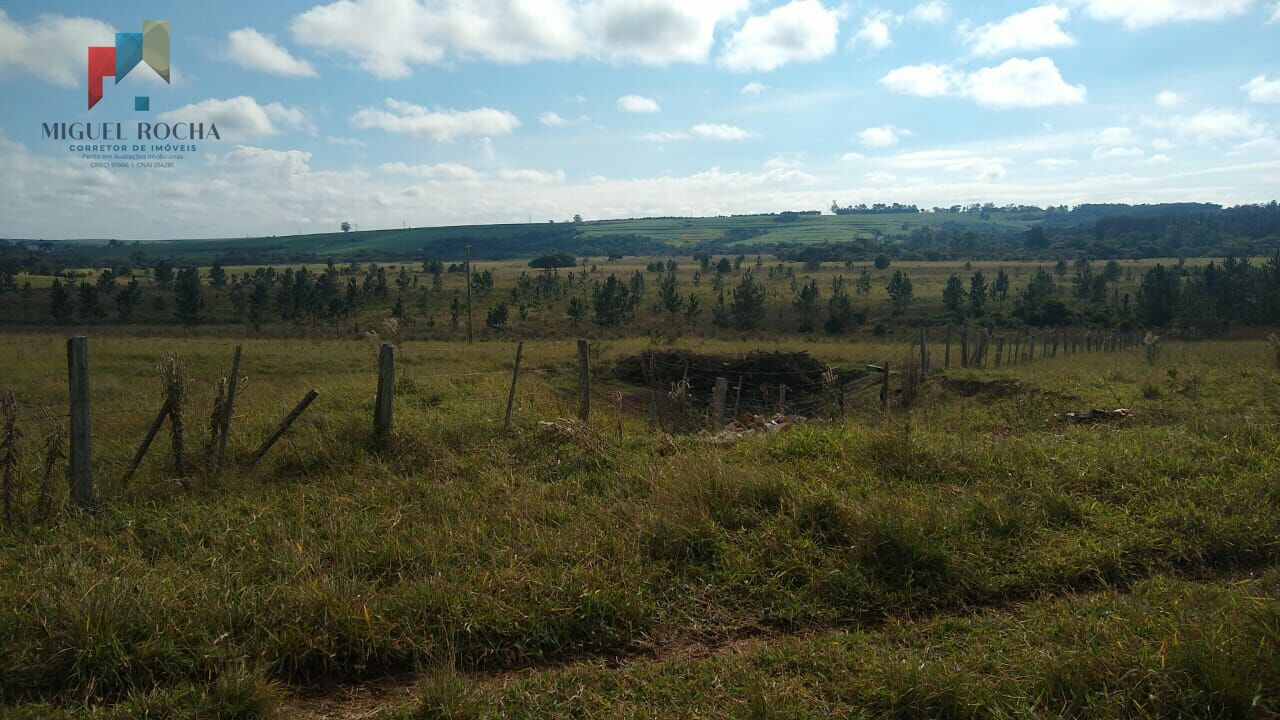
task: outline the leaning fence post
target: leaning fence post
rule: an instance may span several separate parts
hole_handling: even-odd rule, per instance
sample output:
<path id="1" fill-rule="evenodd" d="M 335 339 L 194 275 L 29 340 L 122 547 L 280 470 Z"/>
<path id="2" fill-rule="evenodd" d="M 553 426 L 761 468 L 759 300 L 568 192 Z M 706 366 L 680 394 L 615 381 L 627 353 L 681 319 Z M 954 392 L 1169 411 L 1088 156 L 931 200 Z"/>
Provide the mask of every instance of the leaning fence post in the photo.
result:
<path id="1" fill-rule="evenodd" d="M 590 406 L 590 383 L 589 352 L 587 340 L 580 338 L 577 342 L 579 361 L 579 392 L 580 396 L 579 419 L 584 422 L 589 422 Z"/>
<path id="2" fill-rule="evenodd" d="M 379 442 L 383 442 L 389 437 L 393 427 L 393 416 L 394 388 L 396 380 L 395 365 L 395 346 L 388 343 L 381 346 L 379 357 L 379 375 L 374 417 L 375 433 L 375 439 Z"/>
<path id="3" fill-rule="evenodd" d="M 929 373 L 928 338 L 927 332 L 927 328 L 921 326 L 920 331 L 920 359 L 921 373 L 922 377 L 927 377 Z"/>
<path id="4" fill-rule="evenodd" d="M 94 504 L 94 493 L 92 473 L 91 432 L 91 416 L 87 336 L 78 336 L 67 339 L 67 355 L 69 378 L 70 432 L 69 456 L 70 468 L 70 491 L 72 502 L 83 509 Z"/>
<path id="5" fill-rule="evenodd" d="M 503 429 L 505 433 L 509 429 L 517 385 L 517 380 L 519 375 L 523 344 L 522 340 L 517 346 L 513 371 L 507 403 Z"/>
<path id="6" fill-rule="evenodd" d="M 889 392 L 889 388 L 890 366 L 888 361 L 884 361 L 882 368 L 882 379 L 880 395 L 880 400 L 882 412 L 888 412 Z"/>
<path id="7" fill-rule="evenodd" d="M 229 384 L 220 431 L 217 459 L 217 467 L 221 466 L 224 461 L 230 426 L 233 414 L 233 407 L 238 388 L 240 363 L 242 352 L 242 346 L 237 345 L 234 352 L 233 361 Z"/>
<path id="8" fill-rule="evenodd" d="M 728 387 L 726 378 L 722 377 L 716 377 L 713 401 L 713 422 L 716 429 L 723 427 L 724 421 L 724 414 Z"/>
<path id="9" fill-rule="evenodd" d="M 172 398 L 166 398 L 165 402 L 149 428 L 142 442 L 138 448 L 122 480 L 123 486 L 127 488 L 132 477 L 140 465 L 146 453 L 170 412 L 172 405 Z"/>
<path id="10" fill-rule="evenodd" d="M 254 465 L 261 460 L 270 449 L 285 433 L 297 419 L 318 396 L 318 391 L 311 389 L 306 395 L 285 418 L 272 434 L 267 438 L 252 458 L 250 465 Z M 391 347 L 384 344 L 384 348 Z"/>

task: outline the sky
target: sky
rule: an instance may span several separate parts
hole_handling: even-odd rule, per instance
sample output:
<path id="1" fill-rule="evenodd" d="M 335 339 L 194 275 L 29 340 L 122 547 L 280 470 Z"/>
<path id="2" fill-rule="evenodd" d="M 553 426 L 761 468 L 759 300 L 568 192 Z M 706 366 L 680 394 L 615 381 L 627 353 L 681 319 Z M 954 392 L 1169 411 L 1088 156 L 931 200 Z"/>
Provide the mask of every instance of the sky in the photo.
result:
<path id="1" fill-rule="evenodd" d="M 901 202 L 928 208 L 978 202 L 1057 205 L 1091 202 L 1265 202 L 1280 197 L 1280 3 L 1269 0 L 1130 0 L 851 2 L 823 0 L 334 0 L 192 3 L 4 0 L 0 13 L 0 236 L 35 238 L 209 238 L 335 231 L 344 220 L 361 229 L 488 223 L 778 212 L 860 203 Z M 43 137 L 42 122 L 124 123 L 128 137 L 138 123 L 216 123 L 222 139 L 199 141 L 170 167 L 96 167 L 69 143 Z M 171 22 L 171 83 L 141 64 L 87 110 L 87 51 L 157 18 Z M 137 95 L 150 97 L 150 111 L 134 110 Z"/>

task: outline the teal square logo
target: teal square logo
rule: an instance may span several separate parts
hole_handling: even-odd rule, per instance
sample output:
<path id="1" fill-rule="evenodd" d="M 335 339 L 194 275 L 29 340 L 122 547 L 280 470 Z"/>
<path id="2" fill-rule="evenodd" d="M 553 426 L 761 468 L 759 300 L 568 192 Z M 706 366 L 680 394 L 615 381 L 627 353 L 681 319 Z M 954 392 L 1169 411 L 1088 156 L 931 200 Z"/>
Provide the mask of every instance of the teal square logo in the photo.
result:
<path id="1" fill-rule="evenodd" d="M 134 104 L 135 108 L 135 111 L 149 111 L 149 96 L 136 96 Z"/>

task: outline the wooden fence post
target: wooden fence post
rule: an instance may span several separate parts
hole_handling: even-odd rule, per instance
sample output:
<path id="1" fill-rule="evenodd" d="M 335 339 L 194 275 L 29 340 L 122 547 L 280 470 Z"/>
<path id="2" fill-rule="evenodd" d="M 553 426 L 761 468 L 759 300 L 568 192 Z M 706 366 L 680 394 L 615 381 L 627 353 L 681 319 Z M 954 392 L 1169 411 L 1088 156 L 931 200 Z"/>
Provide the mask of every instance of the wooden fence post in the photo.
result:
<path id="1" fill-rule="evenodd" d="M 590 406 L 590 383 L 589 352 L 587 340 L 580 338 L 577 342 L 579 361 L 579 392 L 580 396 L 579 419 L 584 422 L 589 422 Z"/>
<path id="2" fill-rule="evenodd" d="M 740 417 L 740 406 L 743 378 L 744 377 L 740 374 L 736 385 L 735 394 L 735 401 L 733 411 L 733 419 L 736 420 Z"/>
<path id="3" fill-rule="evenodd" d="M 950 369 L 951 342 L 952 336 L 952 326 L 948 325 L 946 328 L 945 339 L 944 362 L 944 370 Z"/>
<path id="4" fill-rule="evenodd" d="M 929 373 L 930 358 L 928 344 L 928 333 L 927 328 L 921 326 L 920 333 L 921 359 L 921 377 L 927 377 Z"/>
<path id="5" fill-rule="evenodd" d="M 237 345 L 234 352 L 233 361 L 220 431 L 217 457 L 215 467 L 220 467 L 224 461 L 230 426 L 233 415 L 233 407 L 238 388 L 240 363 L 242 354 L 242 346 Z"/>
<path id="6" fill-rule="evenodd" d="M 785 414 L 787 394 L 787 387 L 785 383 L 779 385 L 778 414 Z"/>
<path id="7" fill-rule="evenodd" d="M 471 253 L 471 246 L 469 242 L 465 246 L 465 273 L 466 295 L 467 323 L 467 342 L 472 344 L 473 338 L 472 288 Z"/>
<path id="8" fill-rule="evenodd" d="M 70 473 L 70 493 L 72 502 L 82 508 L 90 508 L 95 502 L 92 471 L 91 430 L 91 413 L 88 356 L 88 338 L 84 336 L 68 338 L 66 345 L 69 377 L 70 433 L 69 453 Z"/>
<path id="9" fill-rule="evenodd" d="M 715 383 L 715 388 L 713 400 L 713 426 L 716 430 L 722 428 L 724 424 L 724 414 L 728 387 L 726 378 L 722 377 L 717 377 Z"/>
<path id="10" fill-rule="evenodd" d="M 172 399 L 168 397 L 149 428 L 142 442 L 136 452 L 122 480 L 123 486 L 127 488 L 132 477 L 141 463 L 146 453 L 170 412 Z"/>
<path id="11" fill-rule="evenodd" d="M 250 464 L 255 466 L 270 449 L 285 433 L 297 419 L 318 396 L 318 391 L 311 389 L 306 395 L 285 418 L 272 434 L 268 437 L 253 456 Z M 383 348 L 392 347 L 384 344 Z"/>
<path id="12" fill-rule="evenodd" d="M 971 360 L 969 351 L 968 330 L 967 326 L 961 329 L 961 367 L 968 368 Z"/>
<path id="13" fill-rule="evenodd" d="M 521 340 L 517 346 L 512 377 L 507 402 L 503 429 L 506 433 L 509 429 L 516 392 L 518 375 L 519 376 L 522 353 L 523 343 Z"/>
<path id="14" fill-rule="evenodd" d="M 393 417 L 394 391 L 396 379 L 395 362 L 395 346 L 388 343 L 381 346 L 379 357 L 379 375 L 374 417 L 375 440 L 381 444 L 388 439 L 393 429 Z"/>
<path id="15" fill-rule="evenodd" d="M 1003 336 L 998 337 L 996 354 L 994 361 L 994 366 L 997 368 L 1001 367 L 1003 359 L 1005 341 Z"/>
<path id="16" fill-rule="evenodd" d="M 883 412 L 887 412 L 889 405 L 889 388 L 890 366 L 887 360 L 883 363 L 882 370 L 882 379 L 880 395 L 881 408 Z"/>

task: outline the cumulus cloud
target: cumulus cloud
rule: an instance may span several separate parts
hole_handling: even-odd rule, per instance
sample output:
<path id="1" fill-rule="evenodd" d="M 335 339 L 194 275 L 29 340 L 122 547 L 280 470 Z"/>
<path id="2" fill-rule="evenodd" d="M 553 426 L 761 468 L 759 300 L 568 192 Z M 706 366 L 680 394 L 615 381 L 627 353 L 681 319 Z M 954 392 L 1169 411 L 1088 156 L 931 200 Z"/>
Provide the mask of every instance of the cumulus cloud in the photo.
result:
<path id="1" fill-rule="evenodd" d="M 1271 80 L 1265 75 L 1258 75 L 1240 88 L 1247 93 L 1251 103 L 1280 103 L 1280 79 Z"/>
<path id="2" fill-rule="evenodd" d="M 1254 0 L 1082 0 L 1086 14 L 1097 20 L 1121 22 L 1127 29 L 1136 30 L 1173 22 L 1215 21 L 1243 14 L 1253 6 Z"/>
<path id="3" fill-rule="evenodd" d="M 1269 23 L 1280 23 L 1280 2 L 1277 2 L 1272 5 L 1271 10 L 1270 16 Z"/>
<path id="4" fill-rule="evenodd" d="M 1170 108 L 1175 107 L 1185 102 L 1185 98 L 1181 95 L 1172 91 L 1167 90 L 1157 93 L 1154 99 L 1157 105 L 1164 108 Z"/>
<path id="5" fill-rule="evenodd" d="M 16 72 L 27 73 L 45 82 L 69 88 L 76 87 L 85 80 L 87 63 L 87 46 L 114 46 L 115 29 L 106 23 L 85 17 L 68 17 L 57 15 L 43 15 L 27 25 L 12 20 L 0 7 L 0 76 Z"/>
<path id="6" fill-rule="evenodd" d="M 986 24 L 963 33 L 972 53 L 979 56 L 995 56 L 1014 52 L 1074 46 L 1077 41 L 1059 25 L 1069 19 L 1070 12 L 1067 8 L 1054 4 L 1048 4 L 1011 15 L 998 22 Z"/>
<path id="7" fill-rule="evenodd" d="M 691 128 L 690 133 L 695 137 L 706 139 L 729 141 L 742 140 L 754 137 L 753 133 L 736 126 L 721 124 L 697 124 Z"/>
<path id="8" fill-rule="evenodd" d="M 909 130 L 886 124 L 878 127 L 867 128 L 857 133 L 857 137 L 860 143 L 869 148 L 882 148 L 896 145 L 901 139 L 913 135 Z"/>
<path id="9" fill-rule="evenodd" d="M 501 169 L 497 175 L 502 180 L 521 183 L 541 184 L 562 183 L 566 177 L 563 171 L 548 172 L 532 169 Z"/>
<path id="10" fill-rule="evenodd" d="M 764 93 L 768 88 L 765 84 L 754 81 L 749 83 L 748 83 L 741 88 L 740 93 L 744 95 L 754 96 L 758 96 Z"/>
<path id="11" fill-rule="evenodd" d="M 510 63 L 587 58 L 662 66 L 677 62 L 706 62 L 714 41 L 717 26 L 738 16 L 747 7 L 747 0 L 548 0 L 537 2 L 510 0 L 453 0 L 447 3 L 418 0 L 339 0 L 309 9 L 292 20 L 291 30 L 297 42 L 348 56 L 369 72 L 384 79 L 410 76 L 414 65 L 446 63 L 452 59 L 478 59 Z"/>
<path id="12" fill-rule="evenodd" d="M 386 109 L 362 108 L 350 117 L 351 124 L 360 128 L 374 128 L 394 133 L 409 135 L 416 138 L 441 142 L 450 142 L 460 138 L 489 138 L 510 134 L 520 126 L 520 120 L 510 112 L 487 107 L 472 110 L 432 109 L 388 97 L 385 102 Z"/>
<path id="13" fill-rule="evenodd" d="M 562 127 L 568 124 L 567 120 L 554 111 L 543 112 L 539 117 L 539 120 L 542 125 L 549 127 Z"/>
<path id="14" fill-rule="evenodd" d="M 271 38 L 260 33 L 252 26 L 229 32 L 225 58 L 244 67 L 283 76 L 314 77 L 316 73 L 313 66 L 306 61 L 296 58 Z"/>
<path id="15" fill-rule="evenodd" d="M 1123 159 L 1130 159 L 1142 157 L 1146 154 L 1141 148 L 1135 147 L 1098 147 L 1093 151 L 1092 156 L 1094 160 Z"/>
<path id="16" fill-rule="evenodd" d="M 311 153 L 298 150 L 276 150 L 236 144 L 230 151 L 221 156 L 211 156 L 211 163 L 235 170 L 269 174 L 287 178 L 304 174 L 310 172 L 309 162 L 312 157 Z"/>
<path id="17" fill-rule="evenodd" d="M 838 12 L 825 6 L 818 0 L 793 0 L 787 4 L 776 8 L 766 14 L 751 17 L 729 39 L 719 61 L 722 66 L 735 72 L 769 71 L 793 62 L 815 61 L 830 54 L 836 49 L 839 20 Z"/>
<path id="18" fill-rule="evenodd" d="M 955 96 L 969 98 L 982 105 L 1002 109 L 1077 104 L 1085 102 L 1086 88 L 1082 85 L 1071 85 L 1064 80 L 1054 62 L 1045 56 L 1031 60 L 1012 58 L 997 66 L 966 72 L 949 67 L 929 64 L 902 67 L 891 71 L 881 78 L 880 82 L 895 92 L 925 97 Z"/>
<path id="19" fill-rule="evenodd" d="M 1193 114 L 1152 117 L 1143 117 L 1143 123 L 1148 126 L 1171 134 L 1181 143 L 1204 145 L 1269 137 L 1275 134 L 1269 126 L 1255 118 L 1250 112 L 1226 108 L 1208 108 Z"/>
<path id="20" fill-rule="evenodd" d="M 877 12 L 865 17 L 861 26 L 851 42 L 854 47 L 863 47 L 873 53 L 878 52 L 892 45 L 892 34 L 889 26 L 895 19 L 891 14 L 883 12 Z"/>
<path id="21" fill-rule="evenodd" d="M 907 19 L 917 22 L 932 24 L 939 24 L 946 21 L 950 15 L 949 5 L 941 0 L 929 0 L 913 7 L 907 14 Z"/>
<path id="22" fill-rule="evenodd" d="M 619 98 L 616 102 L 616 106 L 618 110 L 629 113 L 645 114 L 649 114 L 661 112 L 661 108 L 658 102 L 652 98 L 636 95 L 627 95 Z"/>
<path id="23" fill-rule="evenodd" d="M 284 129 L 294 129 L 314 133 L 316 129 L 309 117 L 303 110 L 276 102 L 262 105 L 254 98 L 247 95 L 224 99 L 210 98 L 159 114 L 159 119 L 166 122 L 203 122 L 216 124 L 223 139 L 243 139 L 279 133 Z"/>

